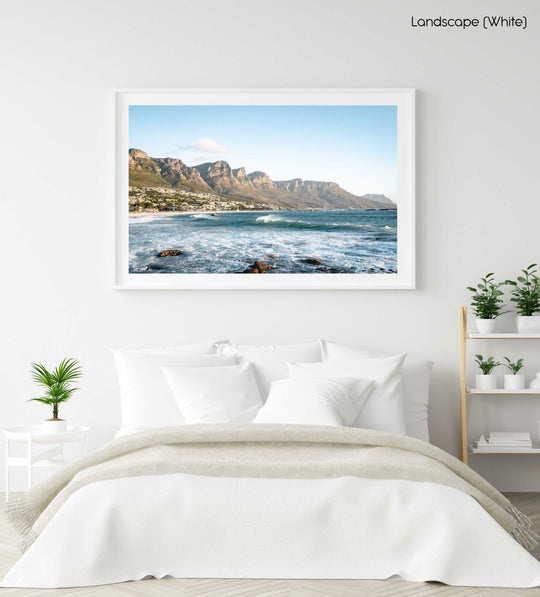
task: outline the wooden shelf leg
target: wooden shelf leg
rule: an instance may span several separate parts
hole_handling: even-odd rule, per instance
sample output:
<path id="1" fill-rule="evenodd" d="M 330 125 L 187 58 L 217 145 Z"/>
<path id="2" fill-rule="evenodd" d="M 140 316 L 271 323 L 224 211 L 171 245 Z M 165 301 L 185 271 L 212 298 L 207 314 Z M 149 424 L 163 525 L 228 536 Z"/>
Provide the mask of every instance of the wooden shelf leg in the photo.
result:
<path id="1" fill-rule="evenodd" d="M 10 468 L 8 463 L 9 457 L 9 441 L 6 436 L 5 445 L 5 485 L 6 487 L 5 498 L 6 504 L 9 500 L 9 468 Z"/>
<path id="2" fill-rule="evenodd" d="M 468 436 L 467 425 L 467 405 L 466 382 L 466 347 L 467 325 L 467 307 L 460 307 L 459 314 L 460 370 L 460 459 L 466 464 L 468 464 L 468 453 L 467 440 Z"/>

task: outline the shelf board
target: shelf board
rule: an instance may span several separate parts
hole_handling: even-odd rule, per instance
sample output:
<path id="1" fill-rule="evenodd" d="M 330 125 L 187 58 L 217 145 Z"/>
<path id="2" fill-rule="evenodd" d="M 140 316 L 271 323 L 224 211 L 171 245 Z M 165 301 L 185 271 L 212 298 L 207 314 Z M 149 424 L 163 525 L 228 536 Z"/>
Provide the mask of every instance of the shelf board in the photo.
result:
<path id="1" fill-rule="evenodd" d="M 536 455 L 540 454 L 540 448 L 517 449 L 505 451 L 503 450 L 478 450 L 473 448 L 471 452 L 470 448 L 467 454 L 472 455 L 510 455 L 517 454 L 521 455 L 525 454 L 532 455 Z"/>
<path id="2" fill-rule="evenodd" d="M 508 333 L 496 333 L 488 334 L 470 333 L 465 337 L 468 339 L 540 339 L 540 333 L 532 334 Z"/>
<path id="3" fill-rule="evenodd" d="M 489 390 L 480 390 L 471 388 L 467 388 L 466 393 L 468 395 L 509 395 L 540 395 L 540 389 L 534 389 L 512 390 L 501 389 Z"/>

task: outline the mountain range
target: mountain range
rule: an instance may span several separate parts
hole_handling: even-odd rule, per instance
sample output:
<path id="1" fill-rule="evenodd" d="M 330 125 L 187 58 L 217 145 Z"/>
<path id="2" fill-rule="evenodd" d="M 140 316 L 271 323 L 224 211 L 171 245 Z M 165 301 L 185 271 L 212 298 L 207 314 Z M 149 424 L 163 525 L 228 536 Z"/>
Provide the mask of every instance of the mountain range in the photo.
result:
<path id="1" fill-rule="evenodd" d="M 282 181 L 273 181 L 266 172 L 258 171 L 249 173 L 243 168 L 232 169 L 228 162 L 222 160 L 211 163 L 205 163 L 191 167 L 178 158 L 153 158 L 140 149 L 132 148 L 129 152 L 129 186 L 134 187 L 162 187 L 198 193 L 209 193 L 267 203 L 284 209 L 397 209 L 396 204 L 387 197 L 379 194 L 355 195 L 343 189 L 335 182 L 303 180 L 299 178 Z"/>

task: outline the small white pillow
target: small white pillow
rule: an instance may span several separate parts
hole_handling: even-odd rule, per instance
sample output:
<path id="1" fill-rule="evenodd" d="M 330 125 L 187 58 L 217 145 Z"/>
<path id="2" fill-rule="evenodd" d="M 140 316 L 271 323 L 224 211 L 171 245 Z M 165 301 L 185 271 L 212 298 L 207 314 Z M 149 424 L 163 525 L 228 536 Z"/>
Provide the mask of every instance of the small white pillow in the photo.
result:
<path id="1" fill-rule="evenodd" d="M 404 414 L 407 435 L 428 442 L 430 441 L 428 425 L 428 410 L 431 373 L 433 365 L 431 361 L 412 358 L 408 355 L 403 365 L 402 374 Z M 341 360 L 347 360 L 388 357 L 387 353 L 377 352 L 341 344 L 331 341 L 320 339 L 324 362 L 333 362 Z"/>
<path id="2" fill-rule="evenodd" d="M 114 357 L 119 382 L 121 409 L 122 428 L 149 428 L 185 424 L 184 418 L 177 407 L 171 390 L 164 377 L 160 367 L 168 366 L 212 367 L 236 364 L 237 360 L 235 356 L 222 356 L 214 354 L 189 354 L 186 347 L 178 347 L 177 352 L 172 349 L 155 352 L 148 351 L 112 350 Z"/>
<path id="3" fill-rule="evenodd" d="M 262 405 L 262 400 L 249 362 L 244 362 L 237 365 L 208 368 L 162 367 L 163 372 L 172 390 L 177 405 L 187 424 L 204 423 L 219 423 L 252 422 Z"/>
<path id="4" fill-rule="evenodd" d="M 354 422 L 354 426 L 386 431 L 406 435 L 403 407 L 401 372 L 402 365 L 406 355 L 377 359 L 360 359 L 352 361 L 341 361 L 329 363 L 311 363 L 289 364 L 289 368 L 292 378 L 319 377 L 331 378 L 342 377 L 372 380 L 376 382 L 374 387 L 358 417 Z"/>
<path id="5" fill-rule="evenodd" d="M 238 355 L 251 362 L 262 398 L 266 400 L 272 382 L 289 377 L 287 362 L 322 362 L 322 353 L 319 341 L 305 343 L 277 345 L 273 344 L 263 345 L 221 343 L 217 344 L 217 353 L 224 355 Z"/>
<path id="6" fill-rule="evenodd" d="M 373 381 L 354 379 L 288 379 L 273 382 L 268 399 L 255 418 L 254 423 L 295 424 L 305 424 L 339 426 L 350 426 L 354 422 L 365 403 L 374 385 Z"/>

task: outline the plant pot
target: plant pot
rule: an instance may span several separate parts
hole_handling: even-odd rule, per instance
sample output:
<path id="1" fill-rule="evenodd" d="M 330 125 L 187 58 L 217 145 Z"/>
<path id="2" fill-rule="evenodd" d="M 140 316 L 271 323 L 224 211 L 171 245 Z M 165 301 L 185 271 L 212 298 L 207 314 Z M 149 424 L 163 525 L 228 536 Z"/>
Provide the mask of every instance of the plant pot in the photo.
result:
<path id="1" fill-rule="evenodd" d="M 525 385 L 525 380 L 523 374 L 504 374 L 504 389 L 511 390 L 520 390 L 524 389 Z"/>
<path id="2" fill-rule="evenodd" d="M 495 390 L 497 385 L 495 375 L 491 374 L 483 375 L 485 374 L 476 374 L 476 389 L 479 390 L 486 391 Z"/>
<path id="3" fill-rule="evenodd" d="M 478 333 L 483 334 L 487 334 L 494 333 L 496 328 L 496 319 L 483 319 L 477 318 L 475 320 Z"/>
<path id="4" fill-rule="evenodd" d="M 67 431 L 67 421 L 60 419 L 50 419 L 42 422 L 42 432 L 52 434 L 57 433 L 62 433 Z"/>
<path id="5" fill-rule="evenodd" d="M 519 315 L 516 317 L 516 321 L 518 332 L 524 334 L 533 334 L 540 333 L 540 315 L 524 316 Z"/>

